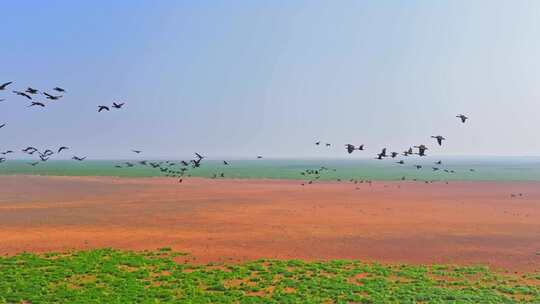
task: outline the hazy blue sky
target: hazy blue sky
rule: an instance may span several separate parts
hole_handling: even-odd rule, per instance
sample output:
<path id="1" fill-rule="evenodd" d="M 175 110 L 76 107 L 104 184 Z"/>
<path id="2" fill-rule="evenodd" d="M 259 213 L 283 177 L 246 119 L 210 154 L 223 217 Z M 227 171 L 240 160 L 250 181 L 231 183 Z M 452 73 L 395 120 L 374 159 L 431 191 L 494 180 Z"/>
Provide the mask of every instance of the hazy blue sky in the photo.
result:
<path id="1" fill-rule="evenodd" d="M 212 157 L 250 157 L 260 154 L 270 157 L 345 157 L 343 143 L 365 143 L 369 150 L 362 155 L 372 157 L 382 146 L 401 151 L 412 144 L 429 143 L 434 154 L 515 155 L 540 155 L 540 1 L 109 1 L 5 1 L 0 12 L 2 31 L 0 82 L 15 81 L 11 89 L 64 87 L 69 91 L 65 98 L 42 109 L 26 108 L 27 100 L 0 90 L 0 98 L 8 98 L 0 107 L 0 121 L 9 123 L 0 132 L 0 149 L 19 149 L 30 144 L 44 148 L 65 145 L 72 147 L 72 154 L 87 155 L 91 158 L 131 157 L 130 148 L 143 149 L 148 157 L 183 157 L 199 150 Z M 110 104 L 116 100 L 127 102 L 125 110 L 97 114 L 97 104 Z M 449 138 L 443 149 L 435 147 L 429 135 L 441 134 Z M 339 147 L 316 149 L 312 143 L 316 140 L 328 141 Z M 463 126 L 454 115 L 462 112 L 470 115 L 470 121 Z"/>

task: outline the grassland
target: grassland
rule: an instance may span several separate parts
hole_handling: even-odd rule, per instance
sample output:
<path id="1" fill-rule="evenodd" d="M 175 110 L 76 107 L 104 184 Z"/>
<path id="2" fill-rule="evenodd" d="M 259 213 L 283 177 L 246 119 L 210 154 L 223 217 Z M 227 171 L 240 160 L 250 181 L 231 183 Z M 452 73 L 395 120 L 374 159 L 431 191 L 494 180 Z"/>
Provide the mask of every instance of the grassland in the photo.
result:
<path id="1" fill-rule="evenodd" d="M 443 164 L 438 171 L 433 171 L 434 162 L 440 158 L 429 157 L 424 159 L 408 159 L 405 165 L 398 165 L 393 160 L 379 161 L 368 159 L 290 159 L 232 160 L 230 166 L 224 166 L 221 161 L 211 160 L 206 160 L 200 168 L 189 170 L 186 175 L 197 177 L 210 177 L 215 174 L 224 173 L 226 178 L 242 178 L 295 179 L 304 180 L 310 177 L 301 175 L 302 170 L 310 169 L 316 170 L 323 166 L 330 169 L 321 172 L 320 180 L 335 180 L 339 178 L 345 180 L 353 178 L 379 180 L 398 180 L 404 177 L 408 179 L 433 180 L 459 180 L 466 181 L 470 180 L 499 181 L 540 181 L 540 158 L 496 158 L 478 159 L 443 158 Z M 18 174 L 37 175 L 90 176 L 144 177 L 165 176 L 162 172 L 149 166 L 143 166 L 132 160 L 136 165 L 130 168 L 116 168 L 115 165 L 121 164 L 125 161 L 88 160 L 83 162 L 76 162 L 68 160 L 52 160 L 33 166 L 28 165 L 29 161 L 11 160 L 0 164 L 0 175 L 14 175 Z M 420 164 L 425 167 L 421 170 L 417 170 L 412 164 Z M 446 173 L 443 169 L 453 170 L 455 173 Z M 470 172 L 471 167 L 476 171 Z"/>
<path id="2" fill-rule="evenodd" d="M 65 253 L 51 253 L 39 255 L 26 253 L 0 259 L 0 303 L 540 303 L 540 275 L 504 275 L 482 267 L 463 267 L 439 265 L 423 266 L 401 265 L 384 265 L 343 260 L 319 262 L 309 262 L 297 260 L 261 260 L 240 264 L 219 264 L 197 265 L 191 263 L 188 255 L 171 252 L 167 247 L 153 252 L 138 252 L 103 249 Z"/>

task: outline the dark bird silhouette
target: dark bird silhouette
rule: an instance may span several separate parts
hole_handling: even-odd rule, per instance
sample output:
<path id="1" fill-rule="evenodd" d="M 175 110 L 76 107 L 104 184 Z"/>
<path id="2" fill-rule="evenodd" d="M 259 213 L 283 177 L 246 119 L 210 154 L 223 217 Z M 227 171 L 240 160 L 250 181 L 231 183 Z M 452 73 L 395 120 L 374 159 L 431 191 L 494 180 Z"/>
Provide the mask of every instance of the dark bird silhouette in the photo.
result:
<path id="1" fill-rule="evenodd" d="M 41 107 L 45 107 L 45 104 L 44 104 L 40 102 L 32 102 L 28 107 L 38 106 Z"/>
<path id="2" fill-rule="evenodd" d="M 331 144 L 330 143 L 326 143 L 325 146 L 327 147 L 331 147 Z"/>
<path id="3" fill-rule="evenodd" d="M 262 159 L 264 157 L 262 156 L 257 156 L 257 159 Z"/>
<path id="4" fill-rule="evenodd" d="M 59 87 L 56 87 L 52 89 L 58 92 L 61 92 L 62 93 L 66 91 L 64 89 Z"/>
<path id="5" fill-rule="evenodd" d="M 5 99 L 0 99 L 0 103 L 1 102 L 5 101 Z"/>
<path id="6" fill-rule="evenodd" d="M 200 167 L 200 162 L 201 164 L 202 159 L 198 159 L 194 160 L 189 161 L 192 163 L 192 167 L 195 168 Z"/>
<path id="7" fill-rule="evenodd" d="M 126 103 L 116 103 L 114 101 L 112 107 L 116 109 L 121 109 L 124 105 Z"/>
<path id="8" fill-rule="evenodd" d="M 50 158 L 44 155 L 39 155 L 41 161 L 45 162 Z"/>
<path id="9" fill-rule="evenodd" d="M 40 163 L 38 162 L 32 162 L 34 163 L 29 163 L 29 165 L 34 166 L 38 165 Z"/>
<path id="10" fill-rule="evenodd" d="M 0 125 L 0 128 L 2 128 L 6 126 L 6 123 L 4 123 Z"/>
<path id="11" fill-rule="evenodd" d="M 72 159 L 78 161 L 82 161 L 86 159 L 88 157 L 84 156 L 86 157 L 81 157 L 73 156 Z"/>
<path id="12" fill-rule="evenodd" d="M 11 91 L 17 95 L 25 97 L 28 99 L 32 100 L 32 97 L 29 95 L 23 92 L 17 91 Z"/>
<path id="13" fill-rule="evenodd" d="M 25 92 L 31 94 L 37 94 L 38 92 L 38 90 L 36 89 L 34 89 L 30 87 L 28 87 Z"/>
<path id="14" fill-rule="evenodd" d="M 355 147 L 355 146 L 351 144 L 346 144 L 345 146 L 348 153 L 351 154 L 353 151 L 354 153 Z"/>
<path id="15" fill-rule="evenodd" d="M 8 150 L 4 152 L 1 152 L 0 154 L 5 155 L 13 153 L 13 151 L 12 150 Z"/>
<path id="16" fill-rule="evenodd" d="M 407 150 L 403 152 L 404 157 L 405 156 L 408 156 L 413 154 L 413 150 L 412 147 Z"/>
<path id="17" fill-rule="evenodd" d="M 400 164 L 402 164 L 406 163 L 402 160 L 401 160 L 396 163 Z"/>
<path id="18" fill-rule="evenodd" d="M 57 152 L 58 153 L 62 152 L 64 150 L 68 150 L 69 148 L 70 147 L 63 146 L 59 148 Z"/>
<path id="19" fill-rule="evenodd" d="M 391 157 L 394 158 L 398 156 L 400 154 L 396 152 L 391 152 Z"/>
<path id="20" fill-rule="evenodd" d="M 61 95 L 56 96 L 52 95 L 51 95 L 45 92 L 43 94 L 45 95 L 47 99 L 52 100 L 57 100 L 61 98 L 63 96 Z"/>
<path id="21" fill-rule="evenodd" d="M 24 149 L 21 151 L 28 153 L 33 153 L 37 151 L 38 150 L 34 147 L 28 147 Z"/>
<path id="22" fill-rule="evenodd" d="M 421 169 L 422 167 L 422 165 L 415 165 L 416 169 Z"/>
<path id="23" fill-rule="evenodd" d="M 436 139 L 438 144 L 440 145 L 438 146 L 442 146 L 442 141 L 446 139 L 443 136 L 439 135 L 435 136 L 431 136 L 431 138 L 435 138 Z"/>
<path id="24" fill-rule="evenodd" d="M 465 123 L 467 119 L 469 119 L 466 115 L 460 114 L 455 117 L 460 118 L 462 123 Z"/>
<path id="25" fill-rule="evenodd" d="M 436 162 L 435 163 L 435 164 L 440 165 L 442 164 L 442 161 L 440 160 Z"/>
<path id="26" fill-rule="evenodd" d="M 383 148 L 381 152 L 382 153 L 377 154 L 377 155 L 376 159 L 381 160 L 385 157 L 387 157 L 386 150 L 388 149 L 384 148 Z"/>
<path id="27" fill-rule="evenodd" d="M 7 83 L 2 83 L 4 84 L 0 85 L 0 90 L 5 90 L 6 87 L 12 83 L 13 82 L 5 82 Z"/>
<path id="28" fill-rule="evenodd" d="M 200 160 L 204 159 L 205 157 L 198 153 L 194 153 L 196 157 Z"/>
<path id="29" fill-rule="evenodd" d="M 188 166 L 189 164 L 185 161 L 182 160 L 180 163 L 184 166 Z"/>
<path id="30" fill-rule="evenodd" d="M 39 154 L 45 156 L 49 156 L 55 153 L 49 149 L 48 149 L 46 150 L 42 153 Z"/>
<path id="31" fill-rule="evenodd" d="M 6 158 L 0 158 L 0 163 L 2 163 L 6 161 Z"/>
<path id="32" fill-rule="evenodd" d="M 425 151 L 429 149 L 424 145 L 420 145 L 418 146 L 413 146 L 418 149 L 419 149 L 419 152 L 417 154 L 420 156 L 426 156 Z"/>
<path id="33" fill-rule="evenodd" d="M 225 161 L 223 161 L 224 166 L 225 165 L 229 165 L 229 162 Z"/>
<path id="34" fill-rule="evenodd" d="M 321 142 L 319 141 L 314 143 L 316 144 L 314 145 L 318 145 L 317 146 L 321 144 Z"/>
<path id="35" fill-rule="evenodd" d="M 139 154 L 143 152 L 139 150 L 138 150 L 133 150 L 131 151 L 137 154 Z"/>
<path id="36" fill-rule="evenodd" d="M 359 146 L 358 149 L 358 150 L 363 151 L 364 149 L 364 144 L 363 144 Z"/>
<path id="37" fill-rule="evenodd" d="M 101 105 L 99 106 L 98 107 L 98 113 L 105 110 L 108 111 L 110 111 L 109 107 Z"/>

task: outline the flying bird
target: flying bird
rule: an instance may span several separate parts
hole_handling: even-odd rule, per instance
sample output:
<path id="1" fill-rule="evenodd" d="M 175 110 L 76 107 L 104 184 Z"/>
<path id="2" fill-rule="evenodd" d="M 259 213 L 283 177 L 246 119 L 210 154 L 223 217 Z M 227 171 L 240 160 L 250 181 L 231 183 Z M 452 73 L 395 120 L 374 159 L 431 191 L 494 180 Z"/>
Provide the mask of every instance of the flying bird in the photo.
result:
<path id="1" fill-rule="evenodd" d="M 29 95 L 23 92 L 17 91 L 11 91 L 17 95 L 25 97 L 28 99 L 32 100 L 32 97 Z"/>
<path id="2" fill-rule="evenodd" d="M 409 149 L 403 152 L 404 157 L 405 156 L 408 156 L 413 154 L 413 150 L 411 146 Z"/>
<path id="3" fill-rule="evenodd" d="M 6 123 L 4 123 L 0 125 L 0 128 L 2 128 L 6 126 Z"/>
<path id="4" fill-rule="evenodd" d="M 394 158 L 398 156 L 400 154 L 396 152 L 391 152 L 391 157 Z"/>
<path id="5" fill-rule="evenodd" d="M 424 145 L 420 145 L 418 146 L 414 146 L 414 147 L 419 149 L 418 155 L 421 156 L 426 156 L 425 151 L 429 149 Z"/>
<path id="6" fill-rule="evenodd" d="M 223 161 L 224 166 L 225 165 L 229 165 L 229 162 L 225 161 Z"/>
<path id="7" fill-rule="evenodd" d="M 12 83 L 13 82 L 5 82 L 7 83 L 2 83 L 4 84 L 0 85 L 0 90 L 5 90 L 6 87 Z"/>
<path id="8" fill-rule="evenodd" d="M 348 153 L 350 154 L 355 150 L 355 146 L 351 144 L 346 144 L 345 146 Z"/>
<path id="9" fill-rule="evenodd" d="M 6 161 L 6 158 L 0 158 L 0 163 L 2 163 Z"/>
<path id="10" fill-rule="evenodd" d="M 264 157 L 260 156 L 257 156 L 257 159 L 262 159 Z"/>
<path id="11" fill-rule="evenodd" d="M 192 163 L 192 167 L 195 168 L 200 167 L 200 163 L 202 159 L 198 159 L 196 160 L 191 160 L 190 162 Z"/>
<path id="12" fill-rule="evenodd" d="M 114 101 L 112 107 L 116 109 L 121 109 L 124 105 L 126 103 L 116 103 Z"/>
<path id="13" fill-rule="evenodd" d="M 321 143 L 322 142 L 319 141 L 315 142 L 315 146 L 316 144 L 317 146 L 321 144 Z"/>
<path id="14" fill-rule="evenodd" d="M 28 107 L 38 106 L 42 107 L 46 107 L 44 106 L 46 105 L 40 102 L 32 102 Z"/>
<path id="15" fill-rule="evenodd" d="M 42 153 L 40 154 L 45 156 L 49 156 L 55 153 L 49 149 L 46 150 Z"/>
<path id="16" fill-rule="evenodd" d="M 395 163 L 401 164 L 403 164 L 406 163 L 402 160 L 401 160 Z"/>
<path id="17" fill-rule="evenodd" d="M 58 153 L 59 153 L 64 150 L 68 150 L 69 148 L 70 147 L 63 146 L 59 148 L 57 152 Z"/>
<path id="18" fill-rule="evenodd" d="M 435 136 L 431 136 L 431 138 L 435 138 L 436 139 L 438 144 L 440 145 L 438 146 L 442 146 L 442 141 L 445 140 L 446 140 L 443 136 L 439 135 Z"/>
<path id="19" fill-rule="evenodd" d="M 65 92 L 65 90 L 64 89 L 59 87 L 56 87 L 52 89 L 58 92 Z"/>
<path id="20" fill-rule="evenodd" d="M 30 87 L 29 86 L 25 92 L 31 94 L 37 94 L 38 92 L 38 90 L 36 89 L 34 89 Z"/>
<path id="21" fill-rule="evenodd" d="M 469 119 L 466 115 L 460 114 L 455 117 L 460 118 L 462 123 L 465 123 L 467 119 Z"/>
<path id="22" fill-rule="evenodd" d="M 143 152 L 140 150 L 133 150 L 131 151 L 137 154 L 139 154 Z"/>
<path id="23" fill-rule="evenodd" d="M 381 152 L 382 153 L 378 153 L 376 159 L 381 160 L 385 157 L 387 157 L 386 150 L 388 149 L 384 148 L 383 148 Z"/>
<path id="24" fill-rule="evenodd" d="M 53 100 L 57 100 L 61 98 L 63 96 L 61 95 L 56 96 L 52 95 L 51 95 L 45 92 L 43 94 L 45 95 L 47 99 Z"/>
<path id="25" fill-rule="evenodd" d="M 72 159 L 78 161 L 82 161 L 86 159 L 86 157 L 81 157 L 73 156 Z"/>
<path id="26" fill-rule="evenodd" d="M 101 105 L 99 106 L 98 107 L 98 113 L 104 110 L 109 111 L 110 111 L 109 107 Z"/>
<path id="27" fill-rule="evenodd" d="M 435 163 L 435 164 L 440 165 L 442 164 L 442 161 L 440 160 L 436 162 Z"/>

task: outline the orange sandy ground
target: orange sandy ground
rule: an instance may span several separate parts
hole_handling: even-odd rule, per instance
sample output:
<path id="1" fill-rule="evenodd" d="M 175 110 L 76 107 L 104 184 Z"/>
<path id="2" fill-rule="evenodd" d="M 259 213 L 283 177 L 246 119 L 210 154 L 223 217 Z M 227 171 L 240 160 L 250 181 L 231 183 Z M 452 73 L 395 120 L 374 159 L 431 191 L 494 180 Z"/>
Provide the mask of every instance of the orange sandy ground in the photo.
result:
<path id="1" fill-rule="evenodd" d="M 141 250 L 168 247 L 193 254 L 195 262 L 247 260 L 261 258 L 279 258 L 324 259 L 343 258 L 395 263 L 434 263 L 485 264 L 508 270 L 532 272 L 540 270 L 540 183 L 458 182 L 428 184 L 408 182 L 376 182 L 371 186 L 363 184 L 357 186 L 350 183 L 321 183 L 301 187 L 299 181 L 259 180 L 227 180 L 189 179 L 180 184 L 174 179 L 153 178 L 69 177 L 3 176 L 0 180 L 0 254 L 13 254 L 24 251 L 56 251 L 104 247 Z M 521 193 L 522 197 L 511 198 L 511 193 Z"/>

